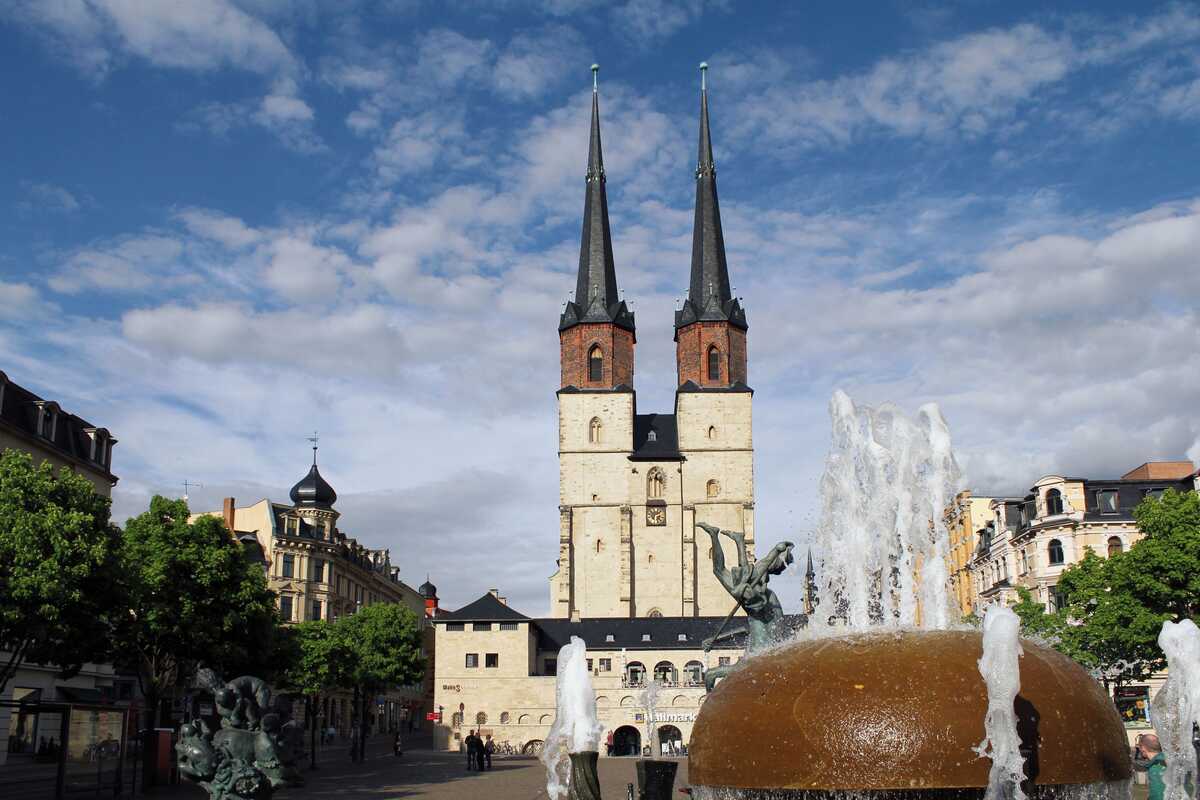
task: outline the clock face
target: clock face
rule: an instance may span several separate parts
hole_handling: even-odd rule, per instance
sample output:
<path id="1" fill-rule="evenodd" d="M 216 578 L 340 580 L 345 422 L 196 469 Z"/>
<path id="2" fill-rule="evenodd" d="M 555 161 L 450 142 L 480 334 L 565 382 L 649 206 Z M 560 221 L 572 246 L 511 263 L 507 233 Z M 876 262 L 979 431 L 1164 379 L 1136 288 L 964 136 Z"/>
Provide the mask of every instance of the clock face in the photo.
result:
<path id="1" fill-rule="evenodd" d="M 647 525 L 661 526 L 666 524 L 665 506 L 648 506 L 646 514 Z"/>

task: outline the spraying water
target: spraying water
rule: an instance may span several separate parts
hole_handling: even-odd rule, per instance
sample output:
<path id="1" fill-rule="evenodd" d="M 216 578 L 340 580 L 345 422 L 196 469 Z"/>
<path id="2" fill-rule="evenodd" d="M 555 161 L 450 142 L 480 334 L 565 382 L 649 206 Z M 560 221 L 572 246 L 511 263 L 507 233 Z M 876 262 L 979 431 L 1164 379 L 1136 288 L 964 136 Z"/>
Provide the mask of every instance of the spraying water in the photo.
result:
<path id="1" fill-rule="evenodd" d="M 935 403 L 922 406 L 913 420 L 888 403 L 875 408 L 856 404 L 840 389 L 829 401 L 833 439 L 821 483 L 823 514 L 813 544 L 820 557 L 821 596 L 832 603 L 822 609 L 846 626 L 859 630 L 878 625 L 946 629 L 957 619 L 948 586 L 947 558 L 949 537 L 942 514 L 960 485 L 960 474 L 952 452 L 948 427 Z"/>
<path id="2" fill-rule="evenodd" d="M 1200 723 L 1200 630 L 1193 621 L 1186 619 L 1178 623 L 1164 621 L 1158 642 L 1168 660 L 1168 679 L 1151 704 L 1152 720 L 1162 745 L 1166 763 L 1164 800 L 1184 800 L 1188 797 L 1185 787 L 1190 774 L 1194 782 L 1197 771 L 1197 755 L 1192 743 L 1193 726 Z"/>
<path id="3" fill-rule="evenodd" d="M 586 663 L 586 644 L 581 638 L 572 636 L 569 644 L 559 650 L 556 686 L 556 716 L 546 739 L 541 758 L 547 769 L 547 793 L 549 800 L 560 800 L 566 797 L 570 778 L 569 753 L 597 751 L 603 728 L 598 718 L 595 692 Z"/>
<path id="4" fill-rule="evenodd" d="M 650 749 L 651 756 L 654 757 L 657 753 L 654 739 L 655 727 L 655 718 L 660 686 L 659 682 L 655 679 L 647 681 L 646 688 L 642 691 L 640 699 L 646 714 L 646 736 L 645 740 Z"/>
<path id="5" fill-rule="evenodd" d="M 989 757 L 992 762 L 984 800 L 1024 800 L 1025 796 L 1020 784 L 1024 779 L 1024 758 L 1021 753 L 1014 702 L 1020 689 L 1019 658 L 1023 653 L 1019 640 L 1020 619 L 1009 607 L 991 604 L 986 610 L 983 625 L 983 654 L 977 663 L 987 688 L 988 706 L 985 718 L 985 738 L 975 750 L 982 757 Z"/>

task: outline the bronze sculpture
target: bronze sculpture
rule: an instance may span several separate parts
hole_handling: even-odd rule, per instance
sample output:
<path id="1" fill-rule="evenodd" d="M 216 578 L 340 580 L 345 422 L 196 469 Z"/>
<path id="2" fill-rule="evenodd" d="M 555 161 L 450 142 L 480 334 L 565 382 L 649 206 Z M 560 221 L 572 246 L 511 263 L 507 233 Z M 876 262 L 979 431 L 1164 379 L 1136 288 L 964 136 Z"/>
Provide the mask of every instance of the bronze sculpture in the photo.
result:
<path id="1" fill-rule="evenodd" d="M 294 764 L 303 752 L 303 730 L 276 698 L 274 703 L 270 687 L 259 678 L 244 675 L 224 684 L 211 670 L 201 669 L 197 676 L 198 684 L 212 692 L 221 727 L 215 731 L 204 719 L 193 720 L 180 728 L 180 739 L 175 748 L 180 772 L 206 789 L 211 800 L 265 800 L 278 786 L 297 785 L 303 782 Z"/>
<path id="2" fill-rule="evenodd" d="M 782 607 L 777 595 L 768 586 L 770 575 L 780 575 L 793 561 L 793 543 L 786 541 L 776 544 L 766 556 L 751 564 L 744 533 L 724 530 L 699 521 L 696 525 L 708 533 L 712 542 L 713 571 L 716 578 L 735 600 L 735 605 L 713 639 L 714 641 L 740 607 L 747 613 L 748 642 L 747 653 L 753 653 L 764 649 L 777 640 L 784 617 Z M 737 545 L 738 565 L 726 570 L 724 554 L 719 538 L 722 534 L 730 538 Z M 731 672 L 732 666 L 710 668 L 705 675 L 706 691 L 712 691 L 716 681 Z M 711 639 L 706 646 L 706 651 L 712 647 Z"/>

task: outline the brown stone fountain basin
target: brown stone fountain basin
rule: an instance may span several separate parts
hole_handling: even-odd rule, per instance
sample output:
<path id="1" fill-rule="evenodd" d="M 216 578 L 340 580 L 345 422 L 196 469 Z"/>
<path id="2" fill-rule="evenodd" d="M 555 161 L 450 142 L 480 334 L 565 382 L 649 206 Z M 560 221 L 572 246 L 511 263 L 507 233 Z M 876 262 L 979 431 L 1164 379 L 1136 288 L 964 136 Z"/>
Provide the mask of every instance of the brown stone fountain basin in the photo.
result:
<path id="1" fill-rule="evenodd" d="M 982 652 L 981 632 L 911 631 L 861 634 L 792 643 L 749 659 L 720 683 L 703 704 L 689 743 L 689 779 L 694 786 L 736 789 L 834 791 L 914 790 L 918 793 L 986 788 L 991 761 L 971 750 L 983 740 L 987 691 L 976 664 Z M 1105 784 L 1130 778 L 1131 764 L 1125 731 L 1112 701 L 1080 665 L 1052 649 L 1022 639 L 1021 686 L 1016 705 L 1027 775 L 1033 785 Z"/>

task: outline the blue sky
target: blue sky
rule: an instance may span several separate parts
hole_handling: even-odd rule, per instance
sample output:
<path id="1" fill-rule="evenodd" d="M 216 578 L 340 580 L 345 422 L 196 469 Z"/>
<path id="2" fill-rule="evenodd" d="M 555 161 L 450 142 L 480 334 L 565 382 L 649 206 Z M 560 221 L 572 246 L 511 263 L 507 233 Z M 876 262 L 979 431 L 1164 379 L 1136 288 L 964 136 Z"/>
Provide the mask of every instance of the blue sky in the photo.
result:
<path id="1" fill-rule="evenodd" d="M 116 433 L 117 517 L 135 514 L 154 492 L 179 493 L 184 479 L 203 483 L 193 505 L 218 508 L 220 496 L 280 498 L 306 467 L 306 431 L 321 430 L 323 471 L 339 491 L 344 530 L 373 546 L 388 546 L 410 581 L 432 574 L 452 607 L 497 584 L 526 613 L 544 612 L 557 532 L 554 391 L 557 386 L 556 314 L 574 285 L 587 139 L 590 63 L 600 62 L 602 121 L 619 285 L 638 313 L 637 387 L 640 410 L 670 410 L 674 377 L 670 314 L 688 278 L 699 60 L 709 61 L 714 140 L 732 279 L 749 312 L 761 538 L 804 537 L 815 521 L 816 487 L 828 441 L 827 402 L 835 387 L 869 403 L 941 403 L 969 485 L 979 493 L 1021 491 L 1049 471 L 1110 477 L 1151 458 L 1200 457 L 1200 345 L 1195 304 L 1200 288 L 1200 8 L 1186 3 L 711 3 L 697 0 L 339 3 L 201 0 L 186 4 L 59 0 L 0 4 L 0 147 L 0 366 L 13 378 Z"/>

